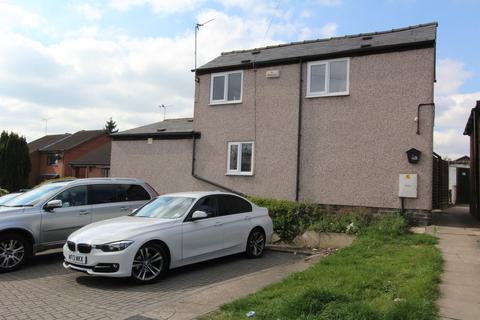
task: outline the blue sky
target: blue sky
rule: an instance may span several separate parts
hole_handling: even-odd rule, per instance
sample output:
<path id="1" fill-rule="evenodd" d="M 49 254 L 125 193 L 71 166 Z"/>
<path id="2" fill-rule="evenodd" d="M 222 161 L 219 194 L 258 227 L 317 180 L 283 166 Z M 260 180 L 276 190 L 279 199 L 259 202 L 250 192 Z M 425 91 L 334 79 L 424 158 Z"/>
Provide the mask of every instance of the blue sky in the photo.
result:
<path id="1" fill-rule="evenodd" d="M 480 7 L 480 1 L 468 0 L 449 1 L 391 0 L 379 1 L 329 0 L 214 0 L 121 0 L 87 1 L 34 0 L 10 1 L 0 0 L 0 37 L 4 39 L 0 45 L 0 127 L 22 133 L 30 140 L 37 138 L 43 134 L 45 118 L 49 119 L 49 133 L 68 132 L 102 127 L 106 119 L 111 116 L 117 121 L 121 130 L 163 119 L 157 105 L 164 103 L 172 106 L 168 111 L 168 117 L 192 116 L 193 88 L 191 69 L 193 65 L 193 27 L 196 22 L 216 18 L 200 31 L 199 63 L 205 63 L 221 52 L 270 44 L 384 30 L 435 21 L 439 23 L 437 53 L 437 62 L 435 151 L 453 158 L 468 153 L 468 139 L 461 134 L 469 112 L 476 99 L 480 99 L 480 85 L 478 55 L 479 38 L 475 24 Z"/>

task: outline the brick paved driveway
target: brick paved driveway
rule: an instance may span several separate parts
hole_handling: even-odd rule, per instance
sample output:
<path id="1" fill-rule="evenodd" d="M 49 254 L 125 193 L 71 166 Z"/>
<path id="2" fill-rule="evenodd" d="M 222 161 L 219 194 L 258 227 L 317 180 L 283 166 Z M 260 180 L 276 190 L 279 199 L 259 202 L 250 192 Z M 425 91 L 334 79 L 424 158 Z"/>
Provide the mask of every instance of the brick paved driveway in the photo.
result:
<path id="1" fill-rule="evenodd" d="M 64 269 L 61 264 L 63 258 L 60 252 L 38 255 L 30 265 L 19 271 L 6 274 L 0 274 L 0 319 L 124 319 L 145 313 L 158 308 L 162 301 L 171 301 L 177 297 L 180 298 L 189 293 L 203 287 L 211 287 L 229 280 L 244 277 L 259 271 L 287 266 L 298 262 L 302 257 L 291 254 L 267 251 L 262 259 L 249 260 L 240 255 L 215 260 L 178 269 L 172 270 L 168 277 L 153 285 L 142 286 L 134 285 L 125 280 L 93 277 Z"/>

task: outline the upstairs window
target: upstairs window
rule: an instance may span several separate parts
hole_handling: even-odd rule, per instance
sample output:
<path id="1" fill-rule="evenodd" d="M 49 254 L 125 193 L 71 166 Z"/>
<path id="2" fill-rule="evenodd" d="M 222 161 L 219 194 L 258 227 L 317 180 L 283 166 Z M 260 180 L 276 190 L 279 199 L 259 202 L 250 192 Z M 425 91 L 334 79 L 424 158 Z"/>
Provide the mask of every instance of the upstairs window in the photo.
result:
<path id="1" fill-rule="evenodd" d="M 211 75 L 211 87 L 210 104 L 219 104 L 238 103 L 242 103 L 243 81 L 243 71 L 235 71 L 233 72 L 217 73 Z"/>
<path id="2" fill-rule="evenodd" d="M 253 166 L 254 142 L 229 142 L 228 144 L 227 171 L 227 175 L 253 175 Z"/>
<path id="3" fill-rule="evenodd" d="M 349 95 L 349 58 L 345 59 L 341 59 L 310 62 L 307 66 L 307 97 L 335 96 L 336 95 Z"/>

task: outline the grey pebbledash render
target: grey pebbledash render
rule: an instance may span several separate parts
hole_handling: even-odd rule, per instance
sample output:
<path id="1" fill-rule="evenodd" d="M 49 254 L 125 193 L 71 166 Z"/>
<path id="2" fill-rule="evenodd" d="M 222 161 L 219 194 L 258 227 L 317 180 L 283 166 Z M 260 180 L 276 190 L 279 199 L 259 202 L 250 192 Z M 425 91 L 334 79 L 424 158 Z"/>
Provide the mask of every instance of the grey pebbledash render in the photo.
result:
<path id="1" fill-rule="evenodd" d="M 425 215 L 432 209 L 432 166 L 434 114 L 433 93 L 435 70 L 436 22 L 399 29 L 222 53 L 218 57 L 195 70 L 194 119 L 172 119 L 113 135 L 112 154 L 112 175 L 146 179 L 160 192 L 226 188 L 244 194 L 292 200 L 306 200 L 334 207 L 358 206 L 380 211 L 400 208 L 399 189 L 399 174 L 418 174 L 418 197 L 405 200 L 405 209 Z M 421 152 L 419 163 L 409 163 L 405 152 L 413 147 Z"/>

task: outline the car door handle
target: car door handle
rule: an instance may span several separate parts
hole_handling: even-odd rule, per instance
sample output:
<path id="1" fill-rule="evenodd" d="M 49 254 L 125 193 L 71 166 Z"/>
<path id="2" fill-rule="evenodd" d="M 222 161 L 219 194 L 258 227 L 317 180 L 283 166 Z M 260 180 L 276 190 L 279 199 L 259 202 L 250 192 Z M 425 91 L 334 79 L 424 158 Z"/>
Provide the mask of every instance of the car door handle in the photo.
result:
<path id="1" fill-rule="evenodd" d="M 217 227 L 219 227 L 223 225 L 223 223 L 217 222 L 216 222 L 214 226 Z"/>
<path id="2" fill-rule="evenodd" d="M 90 214 L 91 211 L 89 210 L 83 210 L 79 211 L 80 216 L 81 215 L 85 215 Z"/>
<path id="3" fill-rule="evenodd" d="M 251 220 L 251 217 L 249 216 L 247 216 L 243 219 L 246 220 Z"/>
<path id="4" fill-rule="evenodd" d="M 120 207 L 120 210 L 122 211 L 126 211 L 130 208 L 128 207 Z"/>

